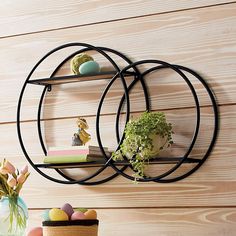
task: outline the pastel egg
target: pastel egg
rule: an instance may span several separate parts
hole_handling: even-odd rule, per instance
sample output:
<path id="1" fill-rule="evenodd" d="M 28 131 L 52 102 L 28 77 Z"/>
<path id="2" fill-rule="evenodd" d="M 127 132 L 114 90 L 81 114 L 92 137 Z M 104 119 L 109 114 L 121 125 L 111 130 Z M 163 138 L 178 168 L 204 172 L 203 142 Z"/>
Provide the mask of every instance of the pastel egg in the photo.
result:
<path id="1" fill-rule="evenodd" d="M 79 69 L 80 65 L 88 61 L 93 61 L 93 58 L 89 55 L 85 53 L 79 53 L 81 54 L 77 54 L 76 57 L 75 55 L 71 61 L 71 69 L 74 74 L 79 74 Z"/>
<path id="2" fill-rule="evenodd" d="M 84 213 L 89 210 L 85 208 L 76 208 L 75 211 L 79 211 L 83 213 Z"/>
<path id="3" fill-rule="evenodd" d="M 54 208 L 49 211 L 49 216 L 51 221 L 67 221 L 69 220 L 69 216 L 62 210 L 60 209 Z"/>
<path id="4" fill-rule="evenodd" d="M 48 209 L 44 211 L 42 215 L 43 220 L 46 221 L 50 221 L 49 212 L 51 210 Z"/>
<path id="5" fill-rule="evenodd" d="M 76 211 L 72 214 L 71 219 L 72 220 L 80 220 L 85 218 L 85 217 L 84 213 L 77 211 Z"/>
<path id="6" fill-rule="evenodd" d="M 61 207 L 61 211 L 62 209 L 69 217 L 69 219 L 74 212 L 73 207 L 69 204 L 67 203 L 65 204 Z"/>
<path id="7" fill-rule="evenodd" d="M 36 228 L 32 228 L 27 234 L 27 236 L 43 236 L 43 231 L 42 227 L 34 227 Z"/>
<path id="8" fill-rule="evenodd" d="M 97 212 L 94 210 L 88 210 L 88 211 L 84 213 L 85 217 L 84 219 L 97 219 Z"/>
<path id="9" fill-rule="evenodd" d="M 88 61 L 80 65 L 79 69 L 79 73 L 82 74 L 94 74 L 99 72 L 100 71 L 100 67 L 98 63 L 94 61 Z"/>

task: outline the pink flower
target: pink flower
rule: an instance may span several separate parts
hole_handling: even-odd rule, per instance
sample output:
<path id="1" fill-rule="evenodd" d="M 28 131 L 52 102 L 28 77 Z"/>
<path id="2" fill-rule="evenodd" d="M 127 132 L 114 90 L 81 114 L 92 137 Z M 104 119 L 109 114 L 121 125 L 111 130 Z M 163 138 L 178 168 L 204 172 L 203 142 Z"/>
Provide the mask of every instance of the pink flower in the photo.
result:
<path id="1" fill-rule="evenodd" d="M 25 182 L 26 178 L 24 174 L 19 174 L 21 175 L 17 176 L 17 182 L 21 184 L 23 184 Z"/>
<path id="2" fill-rule="evenodd" d="M 20 173 L 24 175 L 27 173 L 28 173 L 28 166 L 26 165 L 21 169 Z"/>
<path id="3" fill-rule="evenodd" d="M 16 179 L 11 176 L 10 176 L 7 182 L 8 185 L 13 188 L 14 187 L 18 184 L 17 183 Z"/>
<path id="4" fill-rule="evenodd" d="M 0 173 L 4 175 L 8 174 L 8 170 L 5 168 L 1 166 L 0 169 Z"/>
<path id="5" fill-rule="evenodd" d="M 16 169 L 15 168 L 9 161 L 4 159 L 4 160 L 1 167 L 2 171 L 1 173 L 3 174 L 3 173 L 7 174 L 11 174 L 15 173 Z"/>

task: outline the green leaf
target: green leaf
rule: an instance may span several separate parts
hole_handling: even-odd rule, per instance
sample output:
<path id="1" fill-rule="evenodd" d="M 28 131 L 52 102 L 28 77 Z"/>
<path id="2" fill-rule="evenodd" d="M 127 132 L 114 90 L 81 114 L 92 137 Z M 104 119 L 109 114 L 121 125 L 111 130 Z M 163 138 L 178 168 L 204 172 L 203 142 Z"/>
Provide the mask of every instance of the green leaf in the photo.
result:
<path id="1" fill-rule="evenodd" d="M 154 155 L 158 155 L 161 150 L 168 147 L 173 143 L 172 136 L 173 132 L 171 123 L 167 123 L 165 115 L 163 112 L 143 112 L 139 118 L 130 120 L 126 125 L 124 132 L 125 137 L 120 147 L 120 149 L 112 154 L 112 158 L 116 161 L 125 159 L 122 157 L 125 156 L 128 158 L 131 165 L 136 172 L 135 178 L 138 178 L 137 175 L 143 177 L 145 176 L 145 169 L 149 162 L 149 159 L 152 159 Z M 162 138 L 165 142 L 158 148 L 154 143 L 154 137 L 159 137 L 160 141 Z"/>

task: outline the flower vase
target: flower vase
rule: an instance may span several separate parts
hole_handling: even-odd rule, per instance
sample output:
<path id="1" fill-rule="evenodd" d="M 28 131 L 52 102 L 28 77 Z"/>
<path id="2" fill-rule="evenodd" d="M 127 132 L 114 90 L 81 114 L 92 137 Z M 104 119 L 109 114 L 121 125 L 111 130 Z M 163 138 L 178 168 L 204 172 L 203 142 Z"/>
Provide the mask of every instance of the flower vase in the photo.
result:
<path id="1" fill-rule="evenodd" d="M 26 224 L 28 217 L 28 209 L 24 201 L 19 196 L 17 197 L 2 197 L 0 201 L 0 236 L 25 236 Z"/>

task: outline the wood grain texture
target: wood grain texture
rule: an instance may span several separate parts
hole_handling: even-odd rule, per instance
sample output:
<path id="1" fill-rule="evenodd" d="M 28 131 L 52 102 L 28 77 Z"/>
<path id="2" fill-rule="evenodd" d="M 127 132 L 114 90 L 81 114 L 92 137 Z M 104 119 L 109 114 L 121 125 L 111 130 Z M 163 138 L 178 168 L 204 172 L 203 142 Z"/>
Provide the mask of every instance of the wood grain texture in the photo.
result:
<path id="1" fill-rule="evenodd" d="M 236 126 L 235 84 L 236 69 L 235 50 L 236 28 L 235 19 L 236 3 L 217 5 L 232 2 L 228 0 L 191 1 L 183 0 L 151 1 L 126 0 L 122 1 L 108 0 L 78 1 L 71 0 L 65 1 L 6 1 L 2 0 L 0 10 L 0 46 L 1 50 L 0 65 L 0 133 L 1 141 L 0 150 L 1 156 L 7 158 L 19 167 L 27 163 L 20 147 L 16 131 L 16 106 L 20 91 L 26 77 L 33 66 L 41 57 L 53 48 L 68 42 L 85 42 L 96 45 L 114 48 L 124 53 L 134 61 L 146 59 L 158 59 L 187 66 L 199 72 L 213 88 L 220 106 L 220 131 L 216 145 L 210 157 L 198 171 L 186 179 L 179 182 L 169 184 L 149 183 L 134 184 L 121 176 L 105 184 L 91 187 L 76 185 L 61 185 L 45 179 L 30 167 L 31 175 L 24 187 L 21 195 L 25 200 L 30 209 L 29 227 L 41 225 L 40 215 L 45 208 L 59 207 L 66 202 L 79 207 L 97 208 L 100 221 L 99 236 L 111 235 L 138 236 L 144 235 L 175 236 L 199 235 L 204 236 L 235 236 L 236 214 Z M 89 132 L 95 137 L 95 116 L 101 92 L 107 84 L 108 80 L 80 83 L 53 87 L 53 91 L 47 94 L 44 106 L 42 128 L 48 146 L 70 145 L 72 135 L 76 129 L 75 121 L 78 115 L 85 116 L 90 126 Z M 165 110 L 168 120 L 174 124 L 174 139 L 175 143 L 171 149 L 161 154 L 172 155 L 182 155 L 190 143 L 195 121 L 195 113 L 193 101 L 186 85 L 174 74 L 169 70 L 156 73 L 146 78 L 151 99 L 151 109 L 156 110 Z M 31 157 L 36 162 L 42 162 L 42 152 L 38 140 L 35 119 L 41 87 L 31 85 L 27 90 L 23 100 L 22 119 L 27 122 L 22 123 L 24 141 Z M 101 125 L 101 132 L 104 145 L 113 149 L 117 146 L 114 134 L 114 119 L 120 97 L 123 93 L 122 84 L 117 81 L 108 95 L 102 110 Z M 212 129 L 212 113 L 207 96 L 202 87 L 191 78 L 200 98 L 202 116 L 200 134 L 191 156 L 201 156 L 209 143 Z M 47 77 L 66 55 L 75 52 L 72 48 L 58 53 L 43 63 L 33 78 Z M 142 90 L 139 84 L 131 94 L 131 106 L 134 116 L 145 109 Z M 96 170 L 87 168 L 67 171 L 74 177 L 83 176 Z M 172 165 L 158 165 L 150 167 L 148 174 L 152 175 L 167 170 Z M 92 53 L 104 70 L 112 68 L 105 59 Z M 177 174 L 188 171 L 193 164 L 182 165 Z M 70 74 L 67 63 L 58 74 Z M 114 173 L 109 167 L 98 179 Z M 113 58 L 122 67 L 126 64 L 118 58 Z M 46 170 L 47 174 L 58 177 L 54 171 Z M 124 125 L 123 115 L 121 121 L 121 131 Z M 144 65 L 141 70 L 149 67 Z M 129 169 L 127 173 L 133 174 Z M 205 7 L 216 4 L 217 6 Z"/>
<path id="2" fill-rule="evenodd" d="M 220 132 L 217 143 L 212 154 L 200 169 L 193 175 L 182 181 L 171 184 L 165 184 L 149 183 L 136 185 L 122 177 L 119 177 L 105 184 L 92 187 L 74 185 L 65 186 L 60 184 L 56 184 L 42 177 L 31 169 L 32 174 L 23 191 L 23 195 L 30 207 L 51 207 L 57 204 L 62 204 L 65 199 L 76 205 L 78 201 L 85 207 L 126 207 L 193 206 L 234 206 L 236 203 L 236 186 L 235 175 L 236 163 L 235 136 L 236 125 L 235 121 L 236 117 L 236 106 L 224 106 L 220 108 L 221 115 Z M 174 138 L 175 144 L 171 151 L 175 154 L 180 154 L 187 145 L 191 139 L 192 129 L 195 122 L 193 118 L 194 113 L 193 109 L 167 111 L 167 116 L 170 121 L 175 121 L 174 128 L 176 134 Z M 70 145 L 70 139 L 71 135 L 74 131 L 74 124 L 77 119 L 62 119 L 64 120 L 47 121 L 45 127 L 47 144 L 50 146 Z M 7 125 L 0 125 L 0 132 L 2 137 L 1 153 L 12 161 L 20 166 L 27 162 L 21 153 L 14 124 Z M 34 122 L 28 122 L 22 125 L 23 131 L 23 137 L 28 151 L 34 162 L 42 162 L 42 153 L 37 136 Z M 209 108 L 203 108 L 202 127 L 200 133 L 200 140 L 197 140 L 196 149 L 192 155 L 200 155 L 206 147 L 209 141 L 211 129 L 211 112 Z M 107 146 L 114 144 L 114 140 L 111 136 L 113 128 L 112 116 L 106 116 L 103 121 L 104 125 L 102 130 L 104 141 Z M 82 176 L 95 171 L 95 169 L 86 169 L 81 171 L 77 170 L 70 172 L 73 176 L 78 175 Z M 94 136 L 94 118 L 88 119 L 91 126 L 90 133 Z M 168 167 L 160 168 L 158 165 L 151 173 L 159 173 Z M 179 171 L 187 171 L 190 166 L 186 165 Z M 113 170 L 109 170 L 99 177 L 113 173 Z M 58 178 L 58 176 L 51 171 L 44 171 L 47 173 Z M 54 195 L 53 199 L 44 197 Z M 9 142 L 15 148 L 9 148 Z M 70 191 L 70 195 L 66 194 Z"/>
<path id="3" fill-rule="evenodd" d="M 99 229 L 99 235 L 104 236 L 109 236 L 111 235 L 118 236 L 122 235 L 127 236 L 141 236 L 145 235 L 162 236 L 187 236 L 191 235 L 196 236 L 232 236 L 235 234 L 236 226 L 236 208 L 189 208 L 173 209 L 169 208 L 165 209 L 159 208 L 161 209 L 116 209 L 115 211 L 111 209 L 98 209 L 97 211 L 100 222 Z M 40 226 L 42 221 L 40 216 L 43 211 L 31 210 L 30 215 L 29 228 L 31 227 Z"/>
<path id="4" fill-rule="evenodd" d="M 230 104 L 235 103 L 235 85 L 234 81 L 236 73 L 235 68 L 235 40 L 236 36 L 235 23 L 235 12 L 236 4 L 230 4 L 211 8 L 186 11 L 184 16 L 181 12 L 115 22 L 115 27 L 113 22 L 97 25 L 81 27 L 5 39 L 0 40 L 1 53 L 0 64 L 1 89 L 0 98 L 1 102 L 0 115 L 0 122 L 8 122 L 15 121 L 17 100 L 25 79 L 32 67 L 40 57 L 53 48 L 64 43 L 79 41 L 114 48 L 130 56 L 134 61 L 153 58 L 168 61 L 172 63 L 185 65 L 199 72 L 212 87 L 220 104 Z M 94 115 L 96 112 L 98 99 L 107 81 L 96 82 L 75 84 L 53 89 L 46 102 L 45 118 L 64 117 L 82 115 Z M 149 83 L 150 91 L 153 102 L 159 109 L 194 106 L 189 92 L 179 78 L 171 72 L 162 73 L 155 79 Z M 35 119 L 38 100 L 41 93 L 41 87 L 32 85 L 27 88 L 23 103 L 22 120 L 28 120 Z M 45 61 L 38 70 L 33 78 L 49 76 L 55 66 L 69 53 L 76 49 L 63 51 Z M 116 106 L 123 91 L 121 85 L 117 83 L 108 98 L 102 112 L 106 114 L 116 112 Z M 140 110 L 139 104 L 143 102 L 142 91 L 137 87 L 132 95 L 134 109 Z M 201 105 L 210 104 L 202 88 L 196 85 L 201 96 Z M 104 58 L 97 57 L 102 66 L 108 66 Z M 117 59 L 118 64 L 122 66 L 122 62 Z M 9 65 L 14 69 L 10 70 Z"/>
<path id="5" fill-rule="evenodd" d="M 119 20 L 124 18 L 135 17 L 150 14 L 160 13 L 184 9 L 206 6 L 231 2 L 230 0 L 210 0 L 206 1 L 202 0 L 196 1 L 197 0 L 191 1 L 184 0 L 180 1 L 172 0 L 165 1 L 157 0 L 147 0 L 143 1 L 133 0 L 118 1 L 114 0 L 108 0 L 78 1 L 70 0 L 65 2 L 61 0 L 57 1 L 35 0 L 34 1 L 24 0 L 20 2 L 16 0 L 10 1 L 6 0 L 1 1 L 0 14 L 0 26 L 1 30 L 0 37 L 4 37 L 14 35 L 34 32 L 54 29 L 79 25 L 90 24 L 106 21 Z"/>

